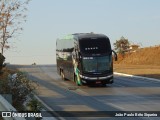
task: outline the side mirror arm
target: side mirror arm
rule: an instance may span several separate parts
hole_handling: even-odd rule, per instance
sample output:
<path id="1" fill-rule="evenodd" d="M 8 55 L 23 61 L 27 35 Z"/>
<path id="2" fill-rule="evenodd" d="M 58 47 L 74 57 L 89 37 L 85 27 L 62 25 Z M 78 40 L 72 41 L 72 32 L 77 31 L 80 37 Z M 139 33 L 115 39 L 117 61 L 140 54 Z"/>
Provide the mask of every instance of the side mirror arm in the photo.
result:
<path id="1" fill-rule="evenodd" d="M 118 57 L 117 58 L 117 54 L 113 49 L 112 51 L 114 54 L 115 61 L 117 61 Z"/>

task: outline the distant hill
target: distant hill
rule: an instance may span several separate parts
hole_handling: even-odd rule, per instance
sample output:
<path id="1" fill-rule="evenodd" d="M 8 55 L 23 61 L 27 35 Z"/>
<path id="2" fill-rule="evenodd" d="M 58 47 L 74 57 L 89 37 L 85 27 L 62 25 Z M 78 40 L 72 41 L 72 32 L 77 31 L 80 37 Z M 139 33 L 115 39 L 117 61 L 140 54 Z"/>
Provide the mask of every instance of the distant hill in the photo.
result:
<path id="1" fill-rule="evenodd" d="M 123 58 L 123 56 L 119 54 L 118 57 L 118 61 L 113 63 L 116 64 L 121 64 L 136 65 L 160 65 L 160 44 L 159 46 L 149 47 L 137 49 L 136 51 L 132 52 L 127 52 Z"/>

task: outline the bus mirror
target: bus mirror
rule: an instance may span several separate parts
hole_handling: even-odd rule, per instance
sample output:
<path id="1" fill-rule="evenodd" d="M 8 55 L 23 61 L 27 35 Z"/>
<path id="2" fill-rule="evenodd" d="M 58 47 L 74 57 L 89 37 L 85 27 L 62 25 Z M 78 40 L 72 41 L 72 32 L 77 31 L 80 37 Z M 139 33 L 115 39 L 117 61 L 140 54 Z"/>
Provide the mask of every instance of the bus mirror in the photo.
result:
<path id="1" fill-rule="evenodd" d="M 112 51 L 114 54 L 115 61 L 119 60 L 118 59 L 117 54 L 113 49 Z"/>

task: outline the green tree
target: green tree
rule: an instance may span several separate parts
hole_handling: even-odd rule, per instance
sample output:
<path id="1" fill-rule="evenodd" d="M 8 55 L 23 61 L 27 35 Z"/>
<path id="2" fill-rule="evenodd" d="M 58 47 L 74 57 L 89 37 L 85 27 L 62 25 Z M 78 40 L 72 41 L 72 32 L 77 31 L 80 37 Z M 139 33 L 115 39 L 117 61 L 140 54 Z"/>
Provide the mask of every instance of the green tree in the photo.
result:
<path id="1" fill-rule="evenodd" d="M 22 23 L 26 21 L 26 10 L 27 10 L 26 6 L 29 2 L 31 0 L 0 0 L 0 53 L 3 55 L 5 47 L 6 49 L 10 48 L 10 44 L 9 46 L 8 42 L 9 44 L 8 39 L 14 38 L 18 36 L 20 32 L 20 31 L 24 30 L 22 28 Z"/>
<path id="2" fill-rule="evenodd" d="M 118 52 L 120 54 L 124 55 L 126 51 L 130 50 L 129 49 L 129 46 L 130 44 L 128 40 L 129 39 L 125 39 L 123 36 L 119 39 L 121 40 L 116 40 L 115 44 L 114 42 L 114 47 L 117 53 Z"/>

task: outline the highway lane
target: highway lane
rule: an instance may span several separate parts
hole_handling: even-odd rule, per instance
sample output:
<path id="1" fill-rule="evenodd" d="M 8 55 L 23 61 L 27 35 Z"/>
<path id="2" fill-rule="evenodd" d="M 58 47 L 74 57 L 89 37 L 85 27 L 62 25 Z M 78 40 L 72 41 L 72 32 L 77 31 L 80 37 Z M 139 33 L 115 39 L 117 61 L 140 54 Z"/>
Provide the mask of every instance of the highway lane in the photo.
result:
<path id="1" fill-rule="evenodd" d="M 57 73 L 55 65 L 39 65 L 35 66 L 15 66 L 18 68 L 22 71 L 23 71 L 27 72 L 30 79 L 38 82 L 39 84 L 38 88 L 36 92 L 39 98 L 52 109 L 58 111 L 65 111 L 69 110 L 74 111 L 160 111 L 160 82 L 156 82 L 154 81 L 120 76 L 115 75 L 115 80 L 114 84 L 108 85 L 106 87 L 98 86 L 90 87 L 86 86 L 82 86 L 78 87 L 71 81 L 63 81 Z M 127 119 L 131 120 L 135 118 L 131 117 L 127 117 L 123 118 L 119 117 L 115 118 L 107 118 L 110 119 L 123 119 L 121 120 Z M 160 118 L 150 118 L 140 117 L 136 119 L 153 119 L 157 120 Z M 90 117 L 86 119 L 108 119 L 106 118 L 93 118 Z M 81 118 L 75 118 L 78 119 L 83 119 Z"/>

